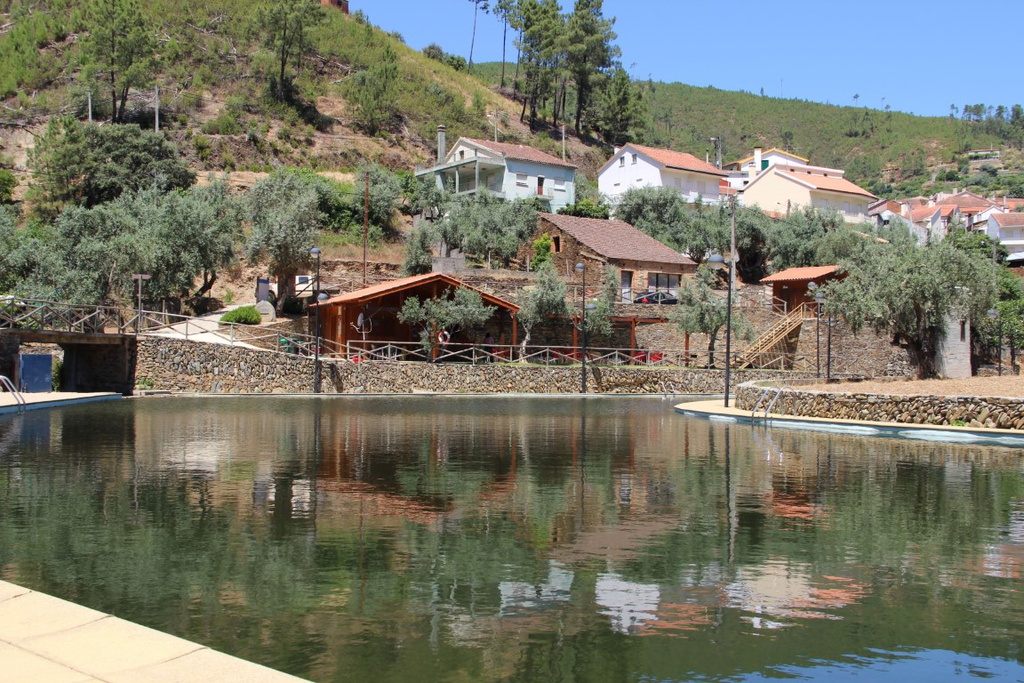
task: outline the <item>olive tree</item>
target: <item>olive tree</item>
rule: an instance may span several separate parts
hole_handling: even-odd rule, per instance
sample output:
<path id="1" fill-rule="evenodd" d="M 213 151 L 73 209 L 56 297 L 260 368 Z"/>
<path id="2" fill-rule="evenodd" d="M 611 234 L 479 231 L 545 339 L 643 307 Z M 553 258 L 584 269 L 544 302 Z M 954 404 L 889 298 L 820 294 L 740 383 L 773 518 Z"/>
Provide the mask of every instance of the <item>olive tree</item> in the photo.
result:
<path id="1" fill-rule="evenodd" d="M 697 271 L 695 278 L 682 286 L 679 291 L 679 303 L 669 318 L 680 330 L 688 334 L 700 333 L 708 336 L 708 367 L 715 367 L 715 349 L 719 332 L 726 327 L 729 318 L 726 298 L 714 293 L 715 275 L 708 266 L 701 266 Z M 752 336 L 752 328 L 746 320 L 738 311 L 734 311 L 731 320 L 733 334 L 748 338 Z"/>
<path id="2" fill-rule="evenodd" d="M 251 228 L 249 240 L 246 246 L 246 257 L 251 260 L 265 259 L 278 284 L 278 307 L 282 306 L 286 297 L 295 295 L 294 281 L 296 273 L 310 264 L 309 251 L 315 243 L 319 227 L 325 222 L 325 216 L 319 209 L 319 199 L 316 189 L 298 174 L 277 171 L 255 184 L 246 195 L 247 213 Z"/>
<path id="3" fill-rule="evenodd" d="M 823 287 L 826 298 L 826 312 L 842 314 L 853 333 L 866 326 L 892 334 L 895 340 L 905 345 L 921 379 L 936 375 L 936 353 L 951 318 L 981 321 L 994 300 L 992 263 L 974 254 L 957 249 L 945 242 L 917 247 L 908 242 L 884 244 L 873 243 L 860 259 L 841 264 L 848 276 Z"/>
<path id="4" fill-rule="evenodd" d="M 525 359 L 526 349 L 529 344 L 533 327 L 540 322 L 550 317 L 569 317 L 569 308 L 566 300 L 568 292 L 566 284 L 558 275 L 553 263 L 547 262 L 538 267 L 535 283 L 531 286 L 525 289 L 517 303 L 521 306 L 517 318 L 524 331 L 524 335 L 521 345 L 521 355 Z"/>
<path id="5" fill-rule="evenodd" d="M 467 287 L 447 288 L 440 296 L 426 299 L 422 301 L 417 297 L 408 297 L 398 315 L 398 319 L 401 323 L 419 327 L 422 346 L 428 353 L 432 351 L 439 332 L 443 330 L 450 334 L 481 326 L 489 319 L 495 307 L 484 303 L 479 293 Z"/>

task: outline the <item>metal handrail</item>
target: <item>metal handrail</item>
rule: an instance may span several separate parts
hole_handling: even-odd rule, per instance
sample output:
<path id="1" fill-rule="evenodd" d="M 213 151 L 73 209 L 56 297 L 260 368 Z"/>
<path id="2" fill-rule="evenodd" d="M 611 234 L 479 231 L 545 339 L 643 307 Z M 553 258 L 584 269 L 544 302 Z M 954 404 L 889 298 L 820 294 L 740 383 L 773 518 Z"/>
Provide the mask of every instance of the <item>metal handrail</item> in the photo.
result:
<path id="1" fill-rule="evenodd" d="M 770 412 L 773 407 L 778 399 L 782 394 L 784 390 L 789 387 L 786 385 L 781 385 L 778 389 L 775 395 L 772 400 L 766 408 L 764 414 L 763 419 L 767 420 Z"/>
<path id="2" fill-rule="evenodd" d="M 756 412 L 761 406 L 764 400 L 773 387 L 766 387 L 759 398 L 751 412 L 751 419 L 755 419 Z"/>
<path id="3" fill-rule="evenodd" d="M 27 406 L 27 403 L 24 398 L 9 378 L 3 375 L 0 375 L 0 386 L 13 395 L 15 402 L 18 406 L 19 412 L 25 410 Z"/>

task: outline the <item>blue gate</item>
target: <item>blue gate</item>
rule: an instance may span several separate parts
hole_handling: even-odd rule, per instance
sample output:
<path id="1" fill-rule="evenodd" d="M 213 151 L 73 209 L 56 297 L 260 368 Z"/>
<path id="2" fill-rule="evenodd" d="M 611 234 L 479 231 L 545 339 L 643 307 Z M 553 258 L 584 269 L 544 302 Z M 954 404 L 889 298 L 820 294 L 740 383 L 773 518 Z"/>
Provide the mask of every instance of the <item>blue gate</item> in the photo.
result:
<path id="1" fill-rule="evenodd" d="M 25 393 L 34 392 L 52 392 L 52 356 L 44 354 L 21 354 L 19 379 L 20 383 L 20 391 Z"/>

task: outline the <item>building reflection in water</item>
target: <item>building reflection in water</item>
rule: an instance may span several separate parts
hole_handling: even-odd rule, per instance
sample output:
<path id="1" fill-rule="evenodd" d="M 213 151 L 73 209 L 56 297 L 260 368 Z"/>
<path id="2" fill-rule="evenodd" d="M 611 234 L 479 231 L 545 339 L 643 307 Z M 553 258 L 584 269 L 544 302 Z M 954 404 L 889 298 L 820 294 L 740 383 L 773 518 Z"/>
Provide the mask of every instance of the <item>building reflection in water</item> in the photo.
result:
<path id="1" fill-rule="evenodd" d="M 1022 487 L 1018 453 L 1006 450 L 748 428 L 682 418 L 655 400 L 532 401 L 447 397 L 431 399 L 226 400 L 202 402 L 139 402 L 129 410 L 108 408 L 100 431 L 88 413 L 61 412 L 0 423 L 5 486 L 16 488 L 49 454 L 67 451 L 72 470 L 97 486 L 84 500 L 104 502 L 95 523 L 102 524 L 125 490 L 138 526 L 183 501 L 196 526 L 180 518 L 168 522 L 211 541 L 188 551 L 207 554 L 205 566 L 243 566 L 253 577 L 212 573 L 209 586 L 192 590 L 220 606 L 272 619 L 260 601 L 277 594 L 282 623 L 298 624 L 305 638 L 357 649 L 370 640 L 409 643 L 423 635 L 433 653 L 453 647 L 480 648 L 502 667 L 518 661 L 533 638 L 582 636 L 595 630 L 643 643 L 645 637 L 709 637 L 724 627 L 772 637 L 851 619 L 870 624 L 864 610 L 884 593 L 887 602 L 928 603 L 930 621 L 921 630 L 938 635 L 958 603 L 931 597 L 955 590 L 961 608 L 984 594 L 979 581 L 1019 580 L 1024 564 L 1024 504 L 1012 494 Z M 316 677 L 331 678 L 347 659 L 322 654 Z M 878 577 L 893 568 L 915 580 L 886 584 Z M 106 449 L 102 458 L 80 456 L 93 443 Z M 10 573 L 24 572 L 24 562 L 12 554 Z M 496 633 L 511 640 L 499 647 Z"/>

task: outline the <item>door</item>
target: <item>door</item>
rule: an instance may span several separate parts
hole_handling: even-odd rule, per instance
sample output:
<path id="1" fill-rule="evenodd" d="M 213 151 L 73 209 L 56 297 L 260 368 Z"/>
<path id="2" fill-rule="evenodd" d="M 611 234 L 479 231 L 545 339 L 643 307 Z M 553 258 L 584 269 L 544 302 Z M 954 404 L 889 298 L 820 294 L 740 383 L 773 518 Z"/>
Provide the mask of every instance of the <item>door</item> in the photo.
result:
<path id="1" fill-rule="evenodd" d="M 622 270 L 620 273 L 620 280 L 621 296 L 622 302 L 627 303 L 632 302 L 632 287 L 633 271 Z"/>

